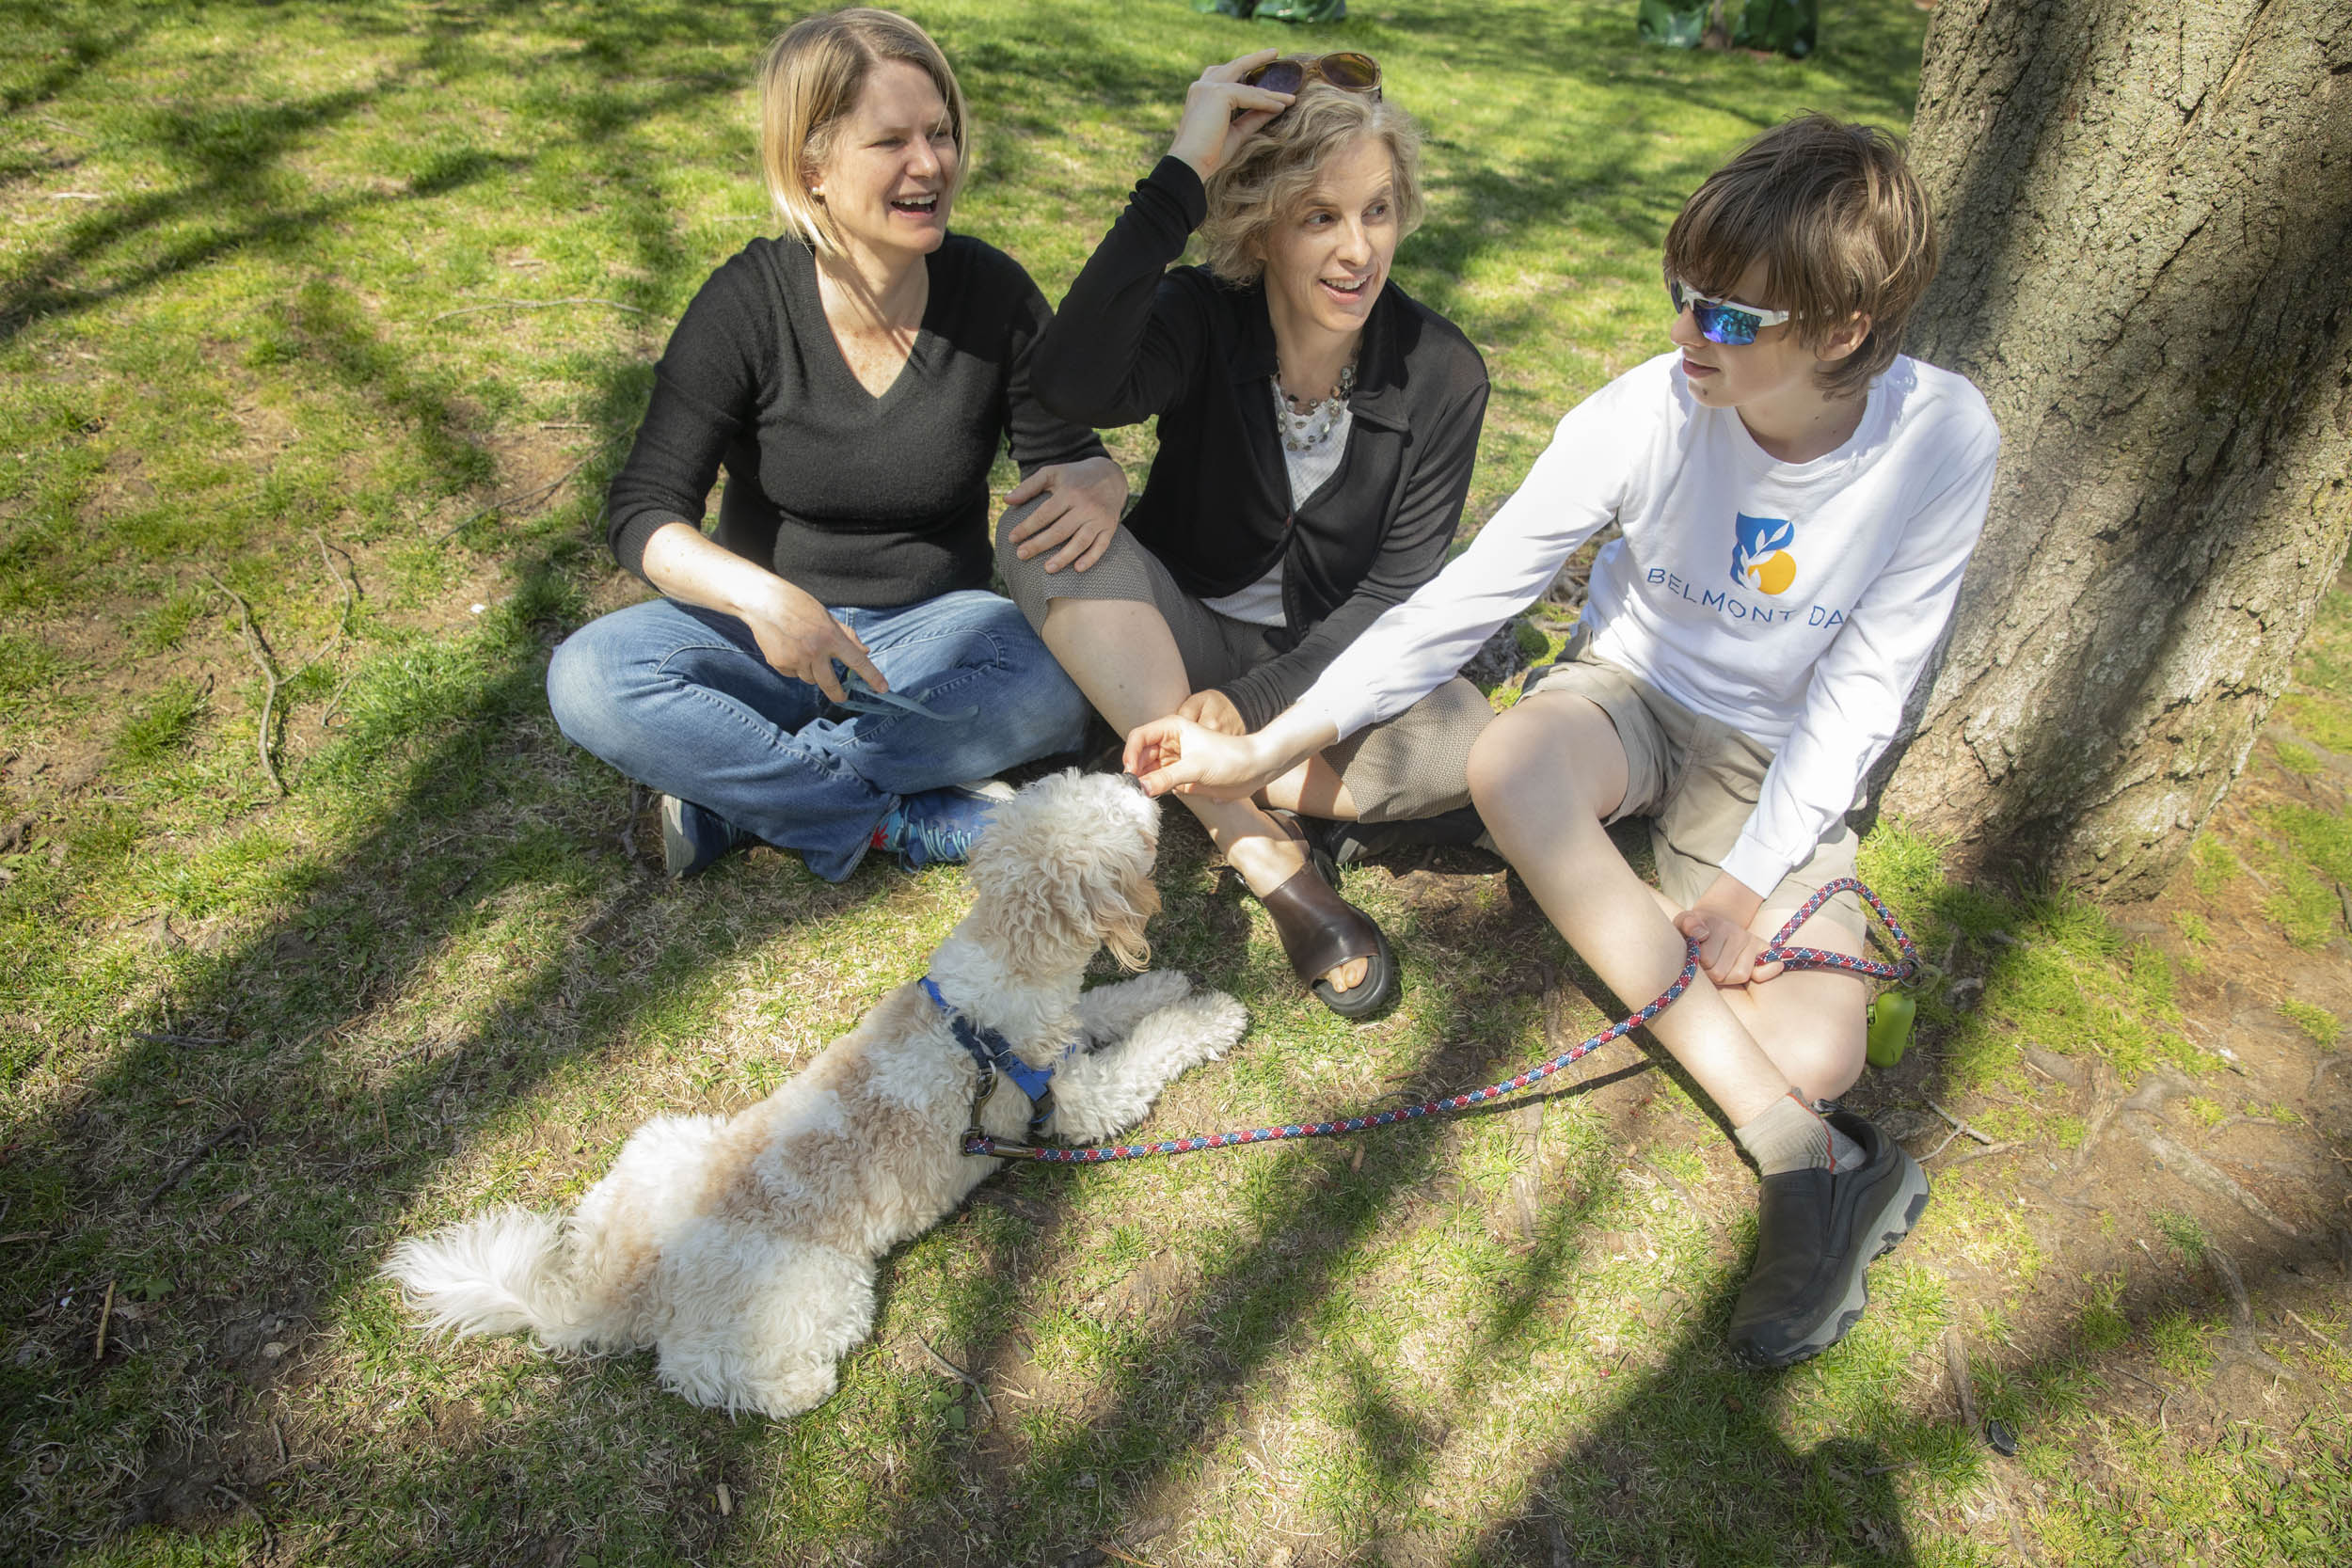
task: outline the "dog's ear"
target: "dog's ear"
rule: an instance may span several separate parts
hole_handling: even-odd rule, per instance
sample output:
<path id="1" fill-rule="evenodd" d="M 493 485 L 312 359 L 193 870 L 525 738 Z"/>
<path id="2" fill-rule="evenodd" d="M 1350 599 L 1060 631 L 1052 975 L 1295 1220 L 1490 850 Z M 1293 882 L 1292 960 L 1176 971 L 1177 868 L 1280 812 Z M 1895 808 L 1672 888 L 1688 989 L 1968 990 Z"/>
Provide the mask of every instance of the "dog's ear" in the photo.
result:
<path id="1" fill-rule="evenodd" d="M 1126 857 L 1114 875 L 1101 879 L 1107 886 L 1090 893 L 1088 901 L 1094 927 L 1116 960 L 1127 971 L 1141 972 L 1149 965 L 1151 950 L 1144 928 L 1163 906 L 1152 874 L 1154 855 L 1149 847 L 1142 853 Z"/>
<path id="2" fill-rule="evenodd" d="M 1139 970 L 1150 957 L 1143 929 L 1161 903 L 1151 875 L 1156 846 L 1156 811 L 1106 776 L 1082 777 L 1073 770 L 1034 783 L 994 811 L 973 848 L 968 872 L 984 906 L 985 927 L 1003 946 L 1010 968 L 1040 979 L 1067 971 L 1073 958 L 1106 944 L 1123 966 Z"/>

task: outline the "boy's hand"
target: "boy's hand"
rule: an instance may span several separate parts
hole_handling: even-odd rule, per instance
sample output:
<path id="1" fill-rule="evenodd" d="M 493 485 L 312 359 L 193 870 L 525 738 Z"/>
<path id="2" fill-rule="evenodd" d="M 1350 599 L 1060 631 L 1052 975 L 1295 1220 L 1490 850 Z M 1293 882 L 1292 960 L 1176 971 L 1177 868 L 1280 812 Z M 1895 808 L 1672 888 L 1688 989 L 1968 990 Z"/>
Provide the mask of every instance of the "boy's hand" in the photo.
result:
<path id="1" fill-rule="evenodd" d="M 1740 986 L 1767 982 L 1782 974 L 1785 966 L 1777 961 L 1760 964 L 1756 961 L 1765 943 L 1748 927 L 1763 905 L 1760 896 L 1728 875 L 1720 875 L 1696 904 L 1674 917 L 1677 931 L 1699 943 L 1701 967 L 1717 986 Z"/>
<path id="2" fill-rule="evenodd" d="M 1128 736 L 1123 751 L 1123 769 L 1136 777 L 1148 793 L 1156 797 L 1171 791 L 1219 801 L 1246 799 L 1284 769 L 1279 759 L 1266 759 L 1258 736 L 1227 736 L 1186 718 L 1171 715 L 1138 727 Z"/>

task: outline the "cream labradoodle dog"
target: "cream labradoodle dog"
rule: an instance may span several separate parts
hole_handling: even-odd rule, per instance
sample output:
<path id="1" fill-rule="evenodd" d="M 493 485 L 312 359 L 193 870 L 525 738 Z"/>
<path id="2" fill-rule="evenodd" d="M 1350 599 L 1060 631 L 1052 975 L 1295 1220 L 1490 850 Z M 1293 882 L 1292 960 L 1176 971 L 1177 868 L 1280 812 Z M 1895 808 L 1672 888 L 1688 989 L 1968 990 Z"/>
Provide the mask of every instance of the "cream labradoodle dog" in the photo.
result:
<path id="1" fill-rule="evenodd" d="M 790 1417 L 818 1404 L 836 1388 L 835 1362 L 870 1332 L 876 1260 L 951 1211 L 1002 1162 L 961 1153 L 980 1070 L 939 1003 L 913 981 L 896 990 L 788 1085 L 736 1117 L 664 1116 L 643 1126 L 568 1220 L 510 1206 L 398 1246 L 386 1267 L 434 1326 L 466 1334 L 527 1330 L 554 1351 L 657 1347 L 661 1381 L 697 1403 Z M 1053 1067 L 1051 1132 L 1071 1143 L 1094 1143 L 1137 1121 L 1174 1076 L 1229 1049 L 1247 1023 L 1241 1006 L 1170 971 L 1146 974 L 1080 995 L 1084 968 L 1104 944 L 1130 970 L 1148 961 L 1144 927 L 1160 906 L 1152 879 L 1158 808 L 1125 779 L 1066 772 L 1032 784 L 997 810 L 970 856 L 975 906 L 931 958 L 929 974 L 946 1006 L 980 1031 L 994 1031 L 1028 1067 Z M 993 1137 L 1025 1140 L 1031 1101 L 1001 1074 L 981 1119 Z"/>

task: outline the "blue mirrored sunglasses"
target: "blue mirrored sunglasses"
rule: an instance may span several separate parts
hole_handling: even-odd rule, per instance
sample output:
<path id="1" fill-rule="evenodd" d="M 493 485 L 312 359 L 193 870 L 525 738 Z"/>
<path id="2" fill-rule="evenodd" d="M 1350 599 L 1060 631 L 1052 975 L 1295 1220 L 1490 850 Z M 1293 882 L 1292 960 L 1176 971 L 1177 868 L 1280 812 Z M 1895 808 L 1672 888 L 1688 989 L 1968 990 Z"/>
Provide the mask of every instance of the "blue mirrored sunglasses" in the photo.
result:
<path id="1" fill-rule="evenodd" d="M 1788 311 L 1766 309 L 1702 295 L 1678 279 L 1669 277 L 1665 285 L 1677 314 L 1686 309 L 1691 309 L 1703 339 L 1728 346 L 1744 346 L 1754 343 L 1759 331 L 1766 326 L 1781 325 L 1793 319 Z"/>

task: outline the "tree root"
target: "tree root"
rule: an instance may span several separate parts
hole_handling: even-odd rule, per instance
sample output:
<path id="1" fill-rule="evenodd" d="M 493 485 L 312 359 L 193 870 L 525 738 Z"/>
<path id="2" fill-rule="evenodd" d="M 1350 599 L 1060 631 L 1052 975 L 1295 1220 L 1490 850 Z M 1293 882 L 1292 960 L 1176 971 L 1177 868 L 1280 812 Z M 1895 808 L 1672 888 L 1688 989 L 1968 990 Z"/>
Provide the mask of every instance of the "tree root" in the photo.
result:
<path id="1" fill-rule="evenodd" d="M 2265 1373 L 2300 1384 L 2300 1375 L 2261 1349 L 2256 1335 L 2255 1321 L 2250 1300 L 2234 1259 L 2222 1247 L 2208 1242 L 2203 1250 L 2204 1260 L 2230 1300 L 2232 1324 L 2223 1354 L 2246 1362 Z"/>
<path id="2" fill-rule="evenodd" d="M 2280 1236 L 2300 1241 L 2300 1231 L 2231 1177 L 2153 1125 L 2144 1116 L 2133 1132 L 2162 1166 L 2190 1185 L 2212 1196 L 2233 1201 Z"/>

